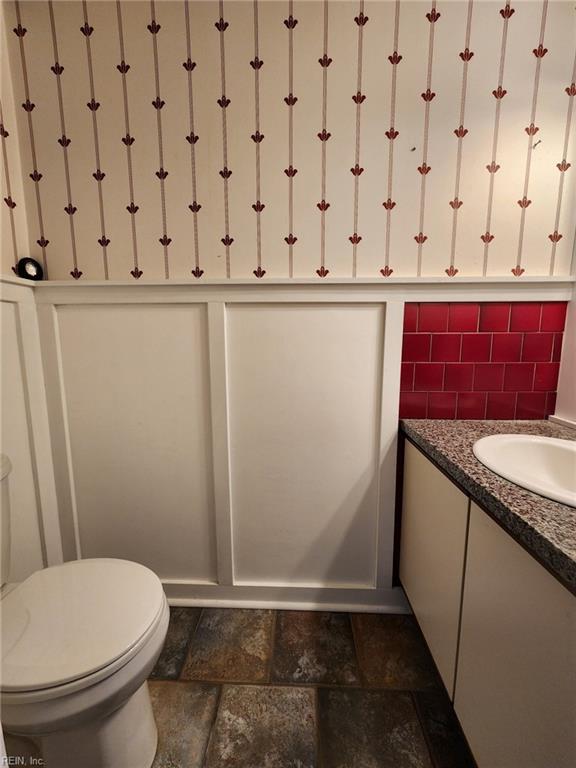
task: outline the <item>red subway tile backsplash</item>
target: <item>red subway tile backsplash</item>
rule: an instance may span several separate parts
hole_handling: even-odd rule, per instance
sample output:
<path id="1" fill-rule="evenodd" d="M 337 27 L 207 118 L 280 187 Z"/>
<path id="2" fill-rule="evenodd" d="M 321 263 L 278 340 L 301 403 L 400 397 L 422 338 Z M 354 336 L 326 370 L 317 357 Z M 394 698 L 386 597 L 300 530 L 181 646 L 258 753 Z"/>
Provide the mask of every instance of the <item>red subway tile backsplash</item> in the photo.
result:
<path id="1" fill-rule="evenodd" d="M 552 362 L 559 362 L 561 358 L 562 345 L 563 341 L 563 333 L 554 333 L 554 340 L 552 356 Z"/>
<path id="2" fill-rule="evenodd" d="M 408 303 L 405 308 L 401 379 L 400 418 L 463 419 L 541 419 L 554 412 L 560 358 L 567 302 L 532 302 L 520 303 L 501 302 L 497 303 Z"/>
<path id="3" fill-rule="evenodd" d="M 540 328 L 540 322 L 542 307 L 541 303 L 532 302 L 530 303 L 515 303 L 511 305 L 510 331 L 538 331 Z"/>
<path id="4" fill-rule="evenodd" d="M 453 333 L 436 333 L 432 335 L 431 356 L 431 361 L 436 362 L 455 362 L 460 360 L 461 353 L 462 335 Z"/>
<path id="5" fill-rule="evenodd" d="M 427 418 L 436 419 L 454 419 L 456 416 L 457 392 L 431 392 L 428 398 L 428 413 Z"/>
<path id="6" fill-rule="evenodd" d="M 491 360 L 494 362 L 519 362 L 521 358 L 522 347 L 523 343 L 523 333 L 504 333 L 494 333 L 492 337 L 492 345 Z"/>
<path id="7" fill-rule="evenodd" d="M 544 392 L 554 391 L 557 385 L 559 370 L 559 363 L 555 362 L 540 362 L 536 364 L 536 368 L 534 380 L 534 391 L 546 391 Z"/>
<path id="8" fill-rule="evenodd" d="M 405 305 L 404 319 L 404 332 L 417 332 L 418 313 L 419 305 L 414 303 L 410 303 Z"/>
<path id="9" fill-rule="evenodd" d="M 413 391 L 414 377 L 414 363 L 408 362 L 402 362 L 401 365 L 401 391 Z"/>
<path id="10" fill-rule="evenodd" d="M 450 305 L 446 304 L 424 303 L 419 305 L 418 320 L 418 330 L 421 332 L 446 332 L 448 324 L 448 314 Z"/>
<path id="11" fill-rule="evenodd" d="M 471 363 L 447 363 L 445 367 L 445 390 L 458 392 L 471 390 L 473 385 L 474 365 Z"/>
<path id="12" fill-rule="evenodd" d="M 505 332 L 509 330 L 511 307 L 509 303 L 491 303 L 489 304 L 484 304 L 480 306 L 480 320 L 479 331 L 501 332 Z"/>
<path id="13" fill-rule="evenodd" d="M 488 392 L 486 418 L 489 419 L 514 419 L 515 417 L 517 394 L 510 392 Z"/>
<path id="14" fill-rule="evenodd" d="M 505 365 L 504 384 L 503 390 L 507 391 L 531 391 L 533 388 L 535 365 L 532 363 L 510 363 Z"/>
<path id="15" fill-rule="evenodd" d="M 519 392 L 517 398 L 516 414 L 515 419 L 541 419 L 545 418 L 546 404 L 546 394 L 542 392 Z"/>
<path id="16" fill-rule="evenodd" d="M 566 316 L 567 306 L 566 302 L 550 302 L 542 305 L 542 312 L 540 329 L 543 331 L 557 331 L 562 332 L 564 329 Z"/>
<path id="17" fill-rule="evenodd" d="M 476 391 L 503 391 L 504 369 L 504 363 L 480 363 L 475 365 L 473 388 Z"/>
<path id="18" fill-rule="evenodd" d="M 486 415 L 487 393 L 466 392 L 464 393 L 458 393 L 456 419 L 484 419 Z"/>
<path id="19" fill-rule="evenodd" d="M 428 394 L 426 393 L 402 392 L 400 396 L 400 418 L 427 418 L 427 410 Z"/>
<path id="20" fill-rule="evenodd" d="M 522 350 L 521 361 L 538 362 L 550 361 L 552 356 L 553 344 L 554 337 L 552 333 L 544 333 L 537 332 L 525 334 Z"/>
<path id="21" fill-rule="evenodd" d="M 417 362 L 430 361 L 431 335 L 422 333 L 405 333 L 403 339 L 403 344 L 402 359 L 406 362 Z"/>
<path id="22" fill-rule="evenodd" d="M 443 389 L 444 367 L 443 363 L 415 363 L 414 386 L 414 391 L 440 391 Z"/>
<path id="23" fill-rule="evenodd" d="M 480 306 L 479 304 L 456 303 L 449 305 L 448 320 L 448 330 L 460 332 L 476 332 L 478 329 Z"/>
<path id="24" fill-rule="evenodd" d="M 462 362 L 486 362 L 490 361 L 491 346 L 492 340 L 492 335 L 487 333 L 476 333 L 472 334 L 465 334 L 462 338 L 462 347 L 461 358 Z"/>

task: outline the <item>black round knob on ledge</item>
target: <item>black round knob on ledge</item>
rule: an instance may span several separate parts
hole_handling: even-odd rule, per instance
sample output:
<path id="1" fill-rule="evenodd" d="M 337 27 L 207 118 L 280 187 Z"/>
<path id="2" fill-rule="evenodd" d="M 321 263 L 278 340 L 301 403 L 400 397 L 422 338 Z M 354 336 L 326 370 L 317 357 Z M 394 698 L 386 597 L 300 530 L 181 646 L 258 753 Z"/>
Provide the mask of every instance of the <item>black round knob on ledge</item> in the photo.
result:
<path id="1" fill-rule="evenodd" d="M 26 257 L 19 260 L 17 266 L 16 270 L 19 277 L 30 280 L 39 281 L 43 279 L 43 269 L 40 263 L 33 259 L 28 257 Z"/>

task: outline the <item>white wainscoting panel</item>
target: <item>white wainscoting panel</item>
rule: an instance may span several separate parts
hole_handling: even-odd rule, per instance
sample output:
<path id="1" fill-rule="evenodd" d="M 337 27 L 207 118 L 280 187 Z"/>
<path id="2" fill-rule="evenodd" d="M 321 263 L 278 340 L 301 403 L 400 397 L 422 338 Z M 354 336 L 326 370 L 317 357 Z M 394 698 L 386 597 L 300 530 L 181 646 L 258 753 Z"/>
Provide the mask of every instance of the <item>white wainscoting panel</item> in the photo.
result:
<path id="1" fill-rule="evenodd" d="M 26 377 L 18 302 L 1 301 L 1 433 L 0 450 L 9 456 L 13 467 L 8 479 L 11 519 L 11 565 L 9 581 L 17 583 L 44 566 L 40 523 L 41 513 L 36 482 Z"/>
<path id="2" fill-rule="evenodd" d="M 379 428 L 384 322 L 384 305 L 357 304 L 321 305 L 308 304 L 230 305 L 227 311 L 227 338 L 234 570 L 235 584 L 375 588 L 377 565 L 374 543 L 378 532 L 378 485 Z"/>
<path id="3" fill-rule="evenodd" d="M 22 346 L 4 350 L 6 371 L 20 371 L 9 383 L 23 392 L 25 416 L 17 430 L 29 442 L 31 468 L 23 487 L 26 494 L 35 478 L 36 536 L 25 537 L 27 545 L 36 541 L 48 564 L 80 557 L 122 557 L 145 563 L 159 574 L 171 604 L 333 610 L 408 611 L 403 591 L 392 584 L 395 484 L 403 313 L 404 301 L 565 300 L 572 295 L 573 278 L 478 280 L 371 280 L 229 281 L 141 283 L 40 283 L 33 286 L 8 276 L 1 281 L 8 320 L 7 333 Z M 40 346 L 44 371 L 39 370 Z"/>
<path id="4" fill-rule="evenodd" d="M 126 305 L 66 306 L 57 308 L 63 384 L 67 411 L 77 529 L 82 557 L 119 557 L 136 560 L 152 568 L 162 579 L 208 583 L 217 580 L 212 471 L 207 320 L 206 305 Z"/>

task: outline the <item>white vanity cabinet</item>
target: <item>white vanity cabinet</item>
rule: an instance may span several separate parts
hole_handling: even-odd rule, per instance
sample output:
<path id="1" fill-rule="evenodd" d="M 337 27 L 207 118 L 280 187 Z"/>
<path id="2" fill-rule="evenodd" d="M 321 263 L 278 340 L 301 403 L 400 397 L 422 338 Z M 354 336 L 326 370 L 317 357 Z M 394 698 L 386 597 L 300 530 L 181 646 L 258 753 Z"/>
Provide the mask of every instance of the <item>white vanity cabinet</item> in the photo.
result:
<path id="1" fill-rule="evenodd" d="M 462 613 L 458 668 L 454 705 L 464 731 L 480 768 L 574 768 L 576 764 L 576 598 L 472 501 L 471 506 Z"/>
<path id="2" fill-rule="evenodd" d="M 403 504 L 400 564 L 400 579 L 428 644 L 431 650 L 447 691 L 453 695 L 465 550 L 469 504 L 469 499 L 411 443 L 405 442 Z"/>
<path id="3" fill-rule="evenodd" d="M 400 578 L 436 662 L 479 768 L 574 768 L 576 764 L 576 598 L 411 443 L 406 440 L 405 451 L 400 569 Z"/>

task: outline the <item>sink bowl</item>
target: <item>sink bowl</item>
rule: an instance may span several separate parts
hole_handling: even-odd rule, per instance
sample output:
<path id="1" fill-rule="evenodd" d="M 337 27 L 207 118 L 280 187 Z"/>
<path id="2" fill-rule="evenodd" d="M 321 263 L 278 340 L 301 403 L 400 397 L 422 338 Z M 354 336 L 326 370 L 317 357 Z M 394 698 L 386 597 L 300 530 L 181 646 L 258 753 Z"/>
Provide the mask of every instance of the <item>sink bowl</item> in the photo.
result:
<path id="1" fill-rule="evenodd" d="M 522 487 L 545 497 L 576 508 L 576 441 L 532 435 L 510 434 L 497 434 L 478 439 L 473 447 L 473 452 L 479 461 L 498 475 Z"/>

